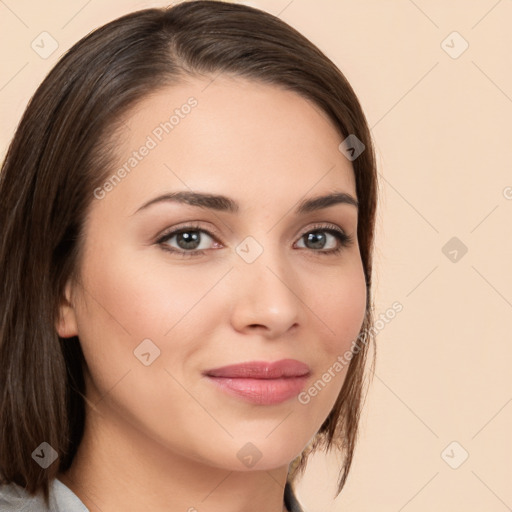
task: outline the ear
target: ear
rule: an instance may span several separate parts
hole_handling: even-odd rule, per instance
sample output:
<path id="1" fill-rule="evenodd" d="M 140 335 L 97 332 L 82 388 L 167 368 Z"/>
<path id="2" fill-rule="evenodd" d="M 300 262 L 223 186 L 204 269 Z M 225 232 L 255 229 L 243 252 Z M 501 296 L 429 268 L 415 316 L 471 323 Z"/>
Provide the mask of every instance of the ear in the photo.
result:
<path id="1" fill-rule="evenodd" d="M 72 286 L 70 281 L 67 282 L 65 289 L 64 297 L 61 298 L 61 302 L 59 308 L 59 318 L 55 325 L 58 335 L 63 338 L 70 338 L 78 335 L 78 330 L 75 310 L 71 300 L 71 296 Z"/>

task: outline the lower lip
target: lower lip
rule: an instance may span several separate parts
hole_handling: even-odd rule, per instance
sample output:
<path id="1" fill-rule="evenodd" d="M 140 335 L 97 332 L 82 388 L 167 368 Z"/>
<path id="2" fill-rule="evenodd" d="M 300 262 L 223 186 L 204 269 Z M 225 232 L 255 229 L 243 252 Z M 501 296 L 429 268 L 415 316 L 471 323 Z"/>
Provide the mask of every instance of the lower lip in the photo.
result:
<path id="1" fill-rule="evenodd" d="M 219 388 L 227 393 L 241 398 L 249 402 L 260 405 L 272 405 L 281 403 L 298 395 L 303 389 L 309 376 L 280 378 L 276 379 L 234 378 L 216 377 L 208 376 L 209 380 L 215 383 Z"/>

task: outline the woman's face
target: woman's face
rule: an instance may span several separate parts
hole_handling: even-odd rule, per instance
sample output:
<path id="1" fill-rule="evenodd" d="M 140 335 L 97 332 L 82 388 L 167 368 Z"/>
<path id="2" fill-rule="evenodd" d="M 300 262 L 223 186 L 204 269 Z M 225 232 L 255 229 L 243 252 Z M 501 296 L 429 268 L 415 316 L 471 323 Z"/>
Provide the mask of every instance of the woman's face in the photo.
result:
<path id="1" fill-rule="evenodd" d="M 126 438 L 159 444 L 161 454 L 176 455 L 230 470 L 269 469 L 287 465 L 309 442 L 331 411 L 345 378 L 347 365 L 339 362 L 358 334 L 365 314 L 366 288 L 357 239 L 357 206 L 342 198 L 356 197 L 352 163 L 337 149 L 342 139 L 321 110 L 295 93 L 241 79 L 219 76 L 211 83 L 197 79 L 159 91 L 138 104 L 127 118 L 118 139 L 117 162 L 104 185 L 95 191 L 85 229 L 85 243 L 80 266 L 81 285 L 68 283 L 71 307 L 64 306 L 57 328 L 62 337 L 78 334 L 87 364 L 87 396 L 102 411 L 97 427 L 115 429 L 114 443 Z M 340 193 L 341 201 L 308 203 L 312 198 Z M 216 372 L 210 370 L 244 363 L 245 367 Z M 177 193 L 202 195 L 193 197 L 169 197 Z"/>

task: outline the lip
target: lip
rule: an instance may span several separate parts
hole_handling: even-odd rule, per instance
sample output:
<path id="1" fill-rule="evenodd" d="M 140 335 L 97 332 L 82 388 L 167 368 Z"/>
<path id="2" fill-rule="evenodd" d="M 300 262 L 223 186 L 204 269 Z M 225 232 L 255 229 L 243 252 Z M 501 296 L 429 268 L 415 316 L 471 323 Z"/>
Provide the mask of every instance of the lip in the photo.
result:
<path id="1" fill-rule="evenodd" d="M 205 376 L 221 390 L 229 394 L 258 405 L 272 405 L 281 403 L 299 394 L 303 388 L 310 374 L 310 368 L 302 362 L 292 359 L 284 359 L 276 362 L 254 361 L 231 365 L 208 370 L 204 372 Z"/>

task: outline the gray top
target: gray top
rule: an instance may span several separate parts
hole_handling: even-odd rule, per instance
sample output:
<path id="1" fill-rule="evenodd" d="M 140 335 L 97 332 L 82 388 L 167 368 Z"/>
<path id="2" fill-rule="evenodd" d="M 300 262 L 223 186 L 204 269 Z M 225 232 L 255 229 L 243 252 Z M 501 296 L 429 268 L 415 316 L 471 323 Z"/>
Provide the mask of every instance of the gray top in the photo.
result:
<path id="1" fill-rule="evenodd" d="M 89 510 L 75 494 L 64 484 L 59 479 L 54 479 L 50 485 L 50 504 L 49 508 L 46 507 L 42 495 L 30 496 L 24 488 L 13 483 L 0 486 L 0 510 L 3 512 L 90 512 Z M 285 490 L 285 503 L 288 509 L 292 512 L 301 512 L 301 509 L 295 497 L 291 486 L 287 484 Z"/>
<path id="2" fill-rule="evenodd" d="M 50 495 L 49 508 L 46 507 L 42 494 L 38 494 L 31 496 L 24 488 L 13 483 L 0 486 L 0 510 L 3 512 L 89 512 L 89 510 L 75 494 L 64 484 L 59 479 L 54 479 L 50 484 Z"/>

